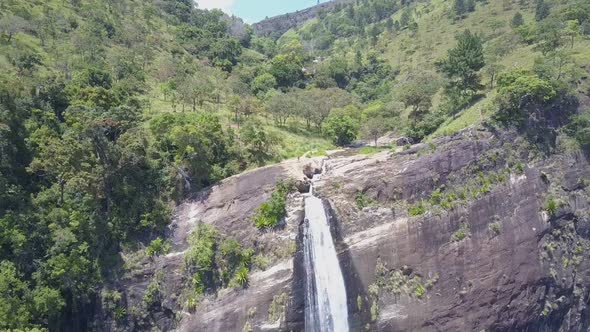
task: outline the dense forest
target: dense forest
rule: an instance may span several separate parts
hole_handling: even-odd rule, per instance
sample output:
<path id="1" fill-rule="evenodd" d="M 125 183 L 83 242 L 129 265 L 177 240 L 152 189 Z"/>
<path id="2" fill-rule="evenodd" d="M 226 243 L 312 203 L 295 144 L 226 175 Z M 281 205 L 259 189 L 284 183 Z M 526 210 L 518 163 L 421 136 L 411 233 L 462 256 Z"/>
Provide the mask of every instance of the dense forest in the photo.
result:
<path id="1" fill-rule="evenodd" d="M 154 256 L 166 253 L 164 236 L 174 205 L 200 190 L 247 169 L 306 154 L 319 155 L 336 146 L 346 146 L 361 138 L 370 142 L 389 132 L 415 142 L 453 133 L 470 125 L 483 123 L 497 128 L 529 126 L 538 109 L 553 108 L 556 112 L 573 102 L 586 105 L 586 111 L 572 116 L 560 133 L 568 149 L 586 149 L 590 144 L 589 68 L 590 64 L 590 2 L 583 0 L 505 0 L 501 1 L 449 0 L 358 0 L 339 6 L 276 39 L 256 36 L 248 25 L 217 10 L 202 10 L 190 0 L 3 0 L 0 4 L 0 330 L 91 330 L 95 307 L 104 302 L 104 286 L 121 277 L 126 268 L 120 253 L 138 251 Z M 195 292 L 203 293 L 209 288 L 244 286 L 253 253 L 209 229 L 200 229 L 204 239 L 195 246 L 220 246 L 238 262 L 223 270 L 225 260 L 219 261 L 223 281 L 203 281 L 212 275 L 196 271 Z M 203 258 L 197 249 L 189 258 L 201 267 Z M 131 314 L 114 308 L 115 316 Z"/>

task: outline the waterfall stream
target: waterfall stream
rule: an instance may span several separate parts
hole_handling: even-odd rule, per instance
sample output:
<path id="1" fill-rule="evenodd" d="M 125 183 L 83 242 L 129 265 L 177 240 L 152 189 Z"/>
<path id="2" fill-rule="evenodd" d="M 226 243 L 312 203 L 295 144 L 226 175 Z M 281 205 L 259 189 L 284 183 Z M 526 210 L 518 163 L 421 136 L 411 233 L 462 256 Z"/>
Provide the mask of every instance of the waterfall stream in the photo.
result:
<path id="1" fill-rule="evenodd" d="M 321 199 L 312 195 L 314 183 L 319 179 L 320 175 L 316 175 L 312 181 L 310 192 L 305 199 L 304 257 L 304 263 L 306 276 L 305 332 L 349 332 L 348 320 L 347 297 L 344 281 L 331 233 L 325 209 Z"/>

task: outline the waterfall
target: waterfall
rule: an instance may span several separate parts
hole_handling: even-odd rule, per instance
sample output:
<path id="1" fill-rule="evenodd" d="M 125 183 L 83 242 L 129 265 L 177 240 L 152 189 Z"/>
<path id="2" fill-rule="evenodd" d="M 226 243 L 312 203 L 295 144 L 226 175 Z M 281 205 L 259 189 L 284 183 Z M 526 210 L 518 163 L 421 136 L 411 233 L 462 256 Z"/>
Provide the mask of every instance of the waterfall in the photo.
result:
<path id="1" fill-rule="evenodd" d="M 347 297 L 342 273 L 331 234 L 325 209 L 321 199 L 313 195 L 313 183 L 320 178 L 318 174 L 312 182 L 310 192 L 305 199 L 305 214 L 306 218 L 304 232 L 304 263 L 306 274 L 305 332 L 349 332 L 348 320 Z"/>

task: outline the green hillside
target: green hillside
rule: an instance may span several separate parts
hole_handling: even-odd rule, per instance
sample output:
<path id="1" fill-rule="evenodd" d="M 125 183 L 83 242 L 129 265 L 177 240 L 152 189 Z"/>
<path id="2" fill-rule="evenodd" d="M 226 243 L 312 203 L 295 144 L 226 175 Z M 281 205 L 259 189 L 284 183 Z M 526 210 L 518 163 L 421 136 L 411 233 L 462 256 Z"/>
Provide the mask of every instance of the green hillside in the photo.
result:
<path id="1" fill-rule="evenodd" d="M 401 3 L 375 0 L 342 5 L 339 11 L 324 14 L 321 19 L 310 21 L 302 27 L 288 32 L 278 40 L 279 45 L 299 43 L 321 60 L 314 68 L 318 71 L 311 83 L 317 86 L 336 85 L 359 95 L 368 106 L 365 112 L 372 118 L 374 110 L 380 110 L 386 119 L 388 114 L 394 114 L 388 129 L 420 139 L 425 136 L 450 134 L 470 125 L 483 122 L 495 113 L 498 87 L 495 83 L 499 75 L 515 70 L 526 70 L 567 90 L 562 93 L 587 94 L 589 27 L 587 20 L 588 3 L 581 1 L 556 1 L 552 2 L 524 1 L 422 1 Z M 466 30 L 479 35 L 483 49 L 483 67 L 476 70 L 478 84 L 469 91 L 456 91 L 460 94 L 470 93 L 472 97 L 459 98 L 450 96 L 448 86 L 449 77 L 436 64 L 447 57 L 447 52 L 456 46 L 458 36 Z M 374 61 L 383 61 L 388 67 L 390 76 L 365 77 L 359 69 Z"/>
<path id="2" fill-rule="evenodd" d="M 152 257 L 165 254 L 170 245 L 164 240 L 172 209 L 181 201 L 230 176 L 252 168 L 307 154 L 316 156 L 359 139 L 372 140 L 388 132 L 420 141 L 454 133 L 475 123 L 497 128 L 531 126 L 541 109 L 575 113 L 559 131 L 568 149 L 586 149 L 590 143 L 589 79 L 590 61 L 590 4 L 584 0 L 452 1 L 358 0 L 321 15 L 276 40 L 254 36 L 250 27 L 218 11 L 198 10 L 191 0 L 3 0 L 0 4 L 0 330 L 32 330 L 79 331 L 96 329 L 94 314 L 100 307 L 117 319 L 142 319 L 143 313 L 126 312 L 108 287 L 128 271 L 121 253 Z M 237 286 L 229 280 L 246 280 L 251 267 L 251 251 L 238 268 L 225 272 L 224 281 L 210 287 L 194 281 L 195 302 L 203 292 Z"/>

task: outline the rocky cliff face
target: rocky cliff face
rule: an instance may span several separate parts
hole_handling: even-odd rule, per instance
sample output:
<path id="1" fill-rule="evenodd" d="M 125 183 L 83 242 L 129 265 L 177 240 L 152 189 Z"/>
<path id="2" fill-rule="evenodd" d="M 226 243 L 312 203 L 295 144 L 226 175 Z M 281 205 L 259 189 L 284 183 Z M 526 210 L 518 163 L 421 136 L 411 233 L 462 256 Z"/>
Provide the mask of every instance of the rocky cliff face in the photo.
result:
<path id="1" fill-rule="evenodd" d="M 268 18 L 252 25 L 255 33 L 260 36 L 267 37 L 277 38 L 281 36 L 290 29 L 298 27 L 302 25 L 309 20 L 317 17 L 322 11 L 326 11 L 334 9 L 337 5 L 352 1 L 350 0 L 331 0 L 333 1 L 324 2 L 312 7 L 291 13 Z"/>
<path id="2" fill-rule="evenodd" d="M 590 263 L 587 258 L 590 247 L 590 167 L 587 157 L 579 152 L 542 153 L 521 135 L 470 129 L 457 135 L 397 153 L 388 151 L 368 156 L 333 155 L 326 160 L 326 171 L 316 189 L 331 210 L 331 222 L 347 289 L 352 330 L 359 331 L 586 331 L 590 326 Z M 263 234 L 256 230 L 249 219 L 257 207 L 268 198 L 278 178 L 302 178 L 306 163 L 320 164 L 318 159 L 295 161 L 252 171 L 229 179 L 179 207 L 171 231 L 173 252 L 152 262 L 121 286 L 130 307 L 141 300 L 154 276 L 161 272 L 162 302 L 149 319 L 163 330 L 198 331 L 302 331 L 304 327 L 304 277 L 302 268 L 301 225 L 304 217 L 302 196 L 297 193 L 288 198 L 288 215 L 281 229 Z M 198 222 L 211 223 L 227 235 L 272 256 L 271 264 L 264 270 L 252 271 L 248 288 L 241 290 L 222 290 L 215 296 L 208 296 L 191 311 L 185 307 L 183 256 L 188 235 Z M 128 329 L 142 329 L 139 322 Z"/>
<path id="3" fill-rule="evenodd" d="M 589 264 L 586 258 L 590 243 L 587 230 L 590 192 L 587 186 L 590 170 L 586 156 L 580 154 L 545 156 L 534 156 L 528 142 L 513 135 L 496 135 L 483 131 L 468 131 L 453 138 L 438 142 L 435 146 L 416 148 L 398 156 L 385 155 L 368 158 L 354 157 L 330 162 L 322 192 L 332 203 L 336 218 L 335 229 L 341 240 L 341 262 L 347 272 L 349 311 L 355 315 L 356 330 L 399 331 L 534 331 L 585 331 L 589 326 Z"/>

